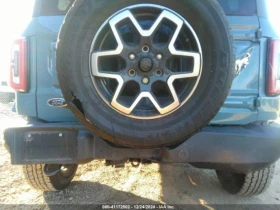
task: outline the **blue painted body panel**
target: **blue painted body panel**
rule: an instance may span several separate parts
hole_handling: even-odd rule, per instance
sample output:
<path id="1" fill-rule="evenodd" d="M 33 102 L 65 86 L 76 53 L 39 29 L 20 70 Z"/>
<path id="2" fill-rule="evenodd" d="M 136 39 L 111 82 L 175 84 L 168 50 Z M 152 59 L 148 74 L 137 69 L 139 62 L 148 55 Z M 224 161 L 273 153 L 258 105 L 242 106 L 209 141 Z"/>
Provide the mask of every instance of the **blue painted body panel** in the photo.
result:
<path id="1" fill-rule="evenodd" d="M 236 53 L 236 60 L 241 59 L 246 53 L 250 53 L 249 64 L 240 73 L 235 75 L 232 87 L 228 97 L 223 106 L 210 124 L 235 125 L 242 125 L 260 121 L 274 120 L 279 117 L 280 97 L 266 97 L 265 92 L 266 52 L 267 44 L 267 39 L 275 36 L 266 18 L 259 18 L 258 16 L 246 17 L 229 16 L 228 19 L 232 29 L 235 41 Z M 18 114 L 36 117 L 50 122 L 67 121 L 78 121 L 69 110 L 65 108 L 55 108 L 47 105 L 47 101 L 52 98 L 63 98 L 58 83 L 55 62 L 55 47 L 59 30 L 65 16 L 46 16 L 44 17 L 38 17 L 34 18 L 22 36 L 28 37 L 31 44 L 29 69 L 30 77 L 30 89 L 29 93 L 17 93 L 17 110 Z M 264 37 L 257 41 L 255 34 L 261 27 Z"/>
<path id="2" fill-rule="evenodd" d="M 35 103 L 33 100 L 27 103 L 34 106 L 36 105 L 35 109 L 28 106 L 23 106 L 28 100 L 28 94 L 24 93 L 18 93 L 18 103 L 17 110 L 19 114 L 24 115 L 31 116 L 35 116 L 43 120 L 52 122 L 63 121 L 77 121 L 73 114 L 68 109 L 64 108 L 57 108 L 47 105 L 47 101 L 52 98 L 62 98 L 62 94 L 58 83 L 56 71 L 55 60 L 55 49 L 57 38 L 58 33 L 63 20 L 65 16 L 45 16 L 32 19 L 34 20 L 29 24 L 29 26 L 23 34 L 23 36 L 28 37 L 32 35 L 36 38 L 36 43 L 35 50 L 30 50 L 30 56 L 35 59 L 30 59 L 36 62 L 34 69 L 30 67 L 29 71 L 33 76 L 30 81 L 32 82 L 32 89 L 37 90 L 31 95 L 36 98 Z M 34 113 L 30 115 L 31 110 L 36 110 L 36 114 Z"/>

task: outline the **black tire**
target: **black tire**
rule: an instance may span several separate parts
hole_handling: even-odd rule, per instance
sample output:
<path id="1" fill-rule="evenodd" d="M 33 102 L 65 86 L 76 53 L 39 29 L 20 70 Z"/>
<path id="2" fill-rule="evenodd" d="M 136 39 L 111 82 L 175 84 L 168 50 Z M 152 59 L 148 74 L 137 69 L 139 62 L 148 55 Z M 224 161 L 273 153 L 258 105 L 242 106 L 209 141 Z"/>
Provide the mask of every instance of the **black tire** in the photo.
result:
<path id="1" fill-rule="evenodd" d="M 272 178 L 273 178 L 275 165 L 274 164 L 264 169 L 246 174 L 241 174 L 233 173 L 222 171 L 216 171 L 217 176 L 222 186 L 227 192 L 241 196 L 250 196 L 257 195 L 262 193 L 270 186 Z"/>
<path id="2" fill-rule="evenodd" d="M 224 12 L 218 3 L 214 0 L 205 0 L 201 1 L 193 0 L 145 0 L 141 1 L 121 0 L 116 1 L 102 0 L 77 0 L 68 13 L 62 26 L 59 36 L 59 41 L 57 47 L 57 67 L 59 80 L 62 91 L 69 108 L 88 129 L 105 139 L 113 143 L 133 148 L 153 148 L 167 146 L 171 146 L 182 142 L 206 125 L 216 114 L 224 102 L 230 89 L 234 73 L 235 57 L 232 34 Z M 170 114 L 160 118 L 149 120 L 144 120 L 134 119 L 121 114 L 107 105 L 101 98 L 94 86 L 92 82 L 89 70 L 89 56 L 91 44 L 96 33 L 99 28 L 111 15 L 124 8 L 137 3 L 145 4 L 143 3 L 157 4 L 166 7 L 179 14 L 188 21 L 196 33 L 202 46 L 203 58 L 203 67 L 200 80 L 196 89 L 186 103 L 178 109 Z"/>
<path id="3" fill-rule="evenodd" d="M 40 164 L 36 164 L 32 165 L 23 165 L 23 172 L 26 179 L 30 185 L 34 188 L 38 190 L 45 191 L 57 191 L 65 189 L 70 184 L 72 180 L 75 175 L 78 165 L 66 165 L 69 169 L 69 170 L 66 174 L 61 172 L 61 171 L 52 176 L 47 176 L 44 172 L 44 166 L 46 165 Z M 55 168 L 58 165 L 54 165 Z"/>

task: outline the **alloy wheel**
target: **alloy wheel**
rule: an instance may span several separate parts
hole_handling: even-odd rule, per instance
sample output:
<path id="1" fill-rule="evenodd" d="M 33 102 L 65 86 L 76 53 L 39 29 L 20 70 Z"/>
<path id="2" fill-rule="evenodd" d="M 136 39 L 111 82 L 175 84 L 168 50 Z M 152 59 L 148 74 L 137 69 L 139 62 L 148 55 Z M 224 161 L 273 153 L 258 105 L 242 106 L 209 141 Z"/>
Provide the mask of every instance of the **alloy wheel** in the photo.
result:
<path id="1" fill-rule="evenodd" d="M 90 69 L 94 86 L 100 96 L 106 104 L 120 113 L 132 118 L 143 119 L 152 119 L 161 117 L 169 114 L 175 111 L 187 102 L 197 87 L 200 78 L 202 66 L 202 52 L 199 40 L 195 32 L 189 23 L 177 13 L 167 8 L 155 5 L 140 4 L 123 9 L 112 16 L 101 26 L 93 40 L 90 52 Z"/>

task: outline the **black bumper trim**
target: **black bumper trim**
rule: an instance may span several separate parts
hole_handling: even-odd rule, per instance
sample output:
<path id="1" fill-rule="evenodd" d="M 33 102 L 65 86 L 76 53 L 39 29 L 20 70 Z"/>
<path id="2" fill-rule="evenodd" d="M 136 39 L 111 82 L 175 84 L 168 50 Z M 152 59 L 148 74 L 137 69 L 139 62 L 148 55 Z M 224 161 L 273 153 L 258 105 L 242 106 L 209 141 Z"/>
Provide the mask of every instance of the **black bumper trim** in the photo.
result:
<path id="1" fill-rule="evenodd" d="M 11 154 L 12 164 L 59 164 L 82 163 L 95 159 L 104 159 L 119 162 L 125 161 L 131 158 L 150 160 L 155 162 L 164 163 L 189 163 L 197 167 L 222 170 L 226 170 L 236 172 L 248 172 L 261 169 L 273 163 L 279 159 L 280 155 L 280 129 L 274 127 L 253 125 L 247 126 L 226 126 L 222 127 L 210 126 L 206 127 L 183 143 L 174 149 L 165 148 L 151 149 L 135 149 L 114 147 L 85 129 L 81 124 L 75 123 L 53 123 L 51 124 L 42 124 L 6 129 L 4 133 L 4 138 L 6 147 Z"/>

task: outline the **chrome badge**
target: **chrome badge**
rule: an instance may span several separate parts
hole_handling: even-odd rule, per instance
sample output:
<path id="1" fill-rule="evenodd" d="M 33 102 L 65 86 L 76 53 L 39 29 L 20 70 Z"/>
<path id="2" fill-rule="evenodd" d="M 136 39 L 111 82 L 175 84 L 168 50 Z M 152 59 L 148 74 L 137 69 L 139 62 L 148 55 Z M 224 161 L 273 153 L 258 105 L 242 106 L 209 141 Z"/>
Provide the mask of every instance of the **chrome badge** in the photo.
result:
<path id="1" fill-rule="evenodd" d="M 64 99 L 65 98 L 51 98 L 53 99 L 49 99 L 47 102 L 48 105 L 52 107 L 66 107 L 66 103 Z"/>

